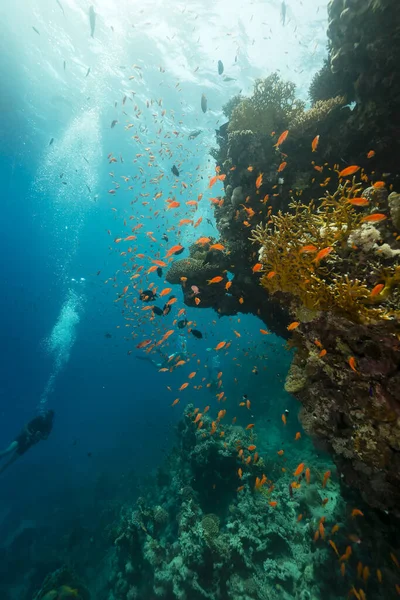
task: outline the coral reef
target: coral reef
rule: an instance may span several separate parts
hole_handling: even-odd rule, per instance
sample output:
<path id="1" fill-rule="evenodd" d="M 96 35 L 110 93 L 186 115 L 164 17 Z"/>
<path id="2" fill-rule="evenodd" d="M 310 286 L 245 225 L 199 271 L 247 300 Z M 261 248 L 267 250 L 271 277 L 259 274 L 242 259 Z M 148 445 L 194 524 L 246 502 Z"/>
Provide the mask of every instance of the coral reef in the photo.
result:
<path id="1" fill-rule="evenodd" d="M 302 492 L 288 493 L 288 475 L 278 474 L 270 489 L 254 490 L 255 476 L 261 477 L 264 468 L 272 470 L 273 460 L 245 466 L 238 455 L 238 448 L 254 441 L 254 435 L 238 426 L 224 425 L 218 420 L 217 432 L 212 433 L 211 419 L 203 415 L 201 429 L 193 421 L 193 406 L 188 406 L 178 428 L 178 445 L 159 475 L 164 484 L 149 490 L 148 499 L 140 498 L 134 510 L 127 508 L 118 526 L 119 534 L 115 541 L 114 571 L 110 583 L 114 600 L 129 598 L 154 598 L 190 600 L 233 598 L 243 600 L 276 600 L 284 598 L 331 598 L 340 596 L 341 582 L 333 579 L 329 584 L 316 582 L 332 557 L 325 543 L 316 546 L 312 538 L 321 516 L 320 481 L 316 480 Z M 161 527 L 155 526 L 156 509 L 151 507 L 151 500 L 156 497 L 170 517 Z M 333 525 L 341 508 L 331 493 L 332 503 L 326 517 Z M 308 503 L 309 522 L 299 522 L 298 515 Z M 243 464 L 242 481 L 238 477 L 238 468 Z M 270 506 L 271 494 L 279 509 Z"/>
<path id="2" fill-rule="evenodd" d="M 304 110 L 304 103 L 296 98 L 294 84 L 282 81 L 278 75 L 275 73 L 264 79 L 256 79 L 253 95 L 249 98 L 245 98 L 238 102 L 239 98 L 234 99 L 232 104 L 225 105 L 225 112 L 231 114 L 228 128 L 229 132 L 248 130 L 269 136 L 273 130 L 284 130 L 289 121 Z"/>

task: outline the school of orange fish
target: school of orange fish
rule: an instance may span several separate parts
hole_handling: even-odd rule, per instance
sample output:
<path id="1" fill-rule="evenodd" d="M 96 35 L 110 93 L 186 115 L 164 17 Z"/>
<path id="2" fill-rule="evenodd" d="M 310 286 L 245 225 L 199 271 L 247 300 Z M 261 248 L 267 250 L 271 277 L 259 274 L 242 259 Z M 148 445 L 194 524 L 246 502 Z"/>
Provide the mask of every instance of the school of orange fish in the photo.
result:
<path id="1" fill-rule="evenodd" d="M 191 227 L 193 232 L 191 243 L 203 245 L 213 241 L 205 235 L 195 239 L 195 230 L 201 225 L 203 217 L 196 214 L 206 201 L 201 193 L 195 194 L 193 190 L 202 185 L 202 168 L 197 166 L 194 173 L 185 173 L 186 182 L 175 175 L 187 159 L 197 156 L 183 145 L 184 134 L 180 132 L 182 120 L 175 125 L 175 114 L 163 108 L 160 100 L 146 102 L 157 129 L 156 139 L 144 146 L 139 127 L 132 122 L 126 122 L 124 130 L 130 133 L 133 128 L 137 128 L 130 140 L 141 149 L 132 158 L 138 172 L 133 178 L 122 173 L 118 178 L 114 171 L 109 173 L 113 186 L 108 192 L 114 199 L 111 208 L 114 218 L 114 227 L 119 230 L 123 227 L 124 233 L 114 237 L 114 244 L 121 244 L 120 256 L 124 259 L 122 275 L 130 280 L 118 294 L 115 302 L 122 302 L 126 327 L 133 329 L 127 340 L 137 340 L 136 348 L 149 355 L 157 348 L 167 351 L 171 336 L 177 333 L 176 327 L 179 317 L 185 316 L 184 331 L 189 335 L 197 324 L 192 320 L 186 320 L 186 309 L 175 306 L 176 313 L 172 329 L 166 329 L 156 317 L 153 304 L 141 306 L 140 299 L 145 290 L 150 291 L 152 298 L 168 296 L 172 291 L 171 287 L 157 286 L 163 271 L 185 248 L 181 241 L 184 228 Z M 172 372 L 196 359 L 197 367 L 178 388 L 177 392 L 200 390 L 211 385 L 204 375 L 199 382 L 200 359 L 194 354 L 184 359 L 177 353 L 168 360 L 168 365 L 159 368 L 159 372 Z M 346 566 L 353 555 L 353 547 L 349 544 L 342 554 L 332 538 L 339 530 L 339 525 L 335 523 L 327 533 L 326 519 L 322 516 L 317 526 L 314 537 L 315 543 L 327 542 L 336 556 L 341 574 L 345 576 Z M 228 411 L 220 409 L 207 432 L 203 416 L 213 408 L 208 404 L 202 411 L 196 407 L 190 417 L 197 429 L 203 429 L 202 436 L 224 436 L 222 422 Z M 260 459 L 255 443 L 243 448 L 239 440 L 237 444 L 238 467 L 237 476 L 241 481 L 246 467 L 256 464 Z M 371 575 L 370 567 L 359 562 L 357 566 L 358 584 L 351 587 L 350 594 L 361 600 L 365 600 L 368 581 Z M 331 173 L 320 183 L 321 188 L 327 186 L 334 171 L 341 178 L 351 177 L 361 169 L 355 165 L 340 170 L 337 164 L 331 170 L 327 164 L 318 165 L 313 161 L 314 169 L 321 174 L 325 169 Z M 289 486 L 299 494 L 302 486 L 312 484 L 311 469 L 301 462 L 293 472 L 294 479 Z M 305 253 L 315 253 L 315 261 L 317 265 L 335 250 L 331 247 L 323 248 L 308 244 L 300 250 Z M 278 174 L 288 167 L 289 157 L 282 152 L 281 148 L 290 133 L 287 129 L 278 138 L 274 147 L 281 155 Z M 267 486 L 269 493 L 273 493 L 274 483 L 264 474 L 254 480 L 254 493 Z M 226 176 L 217 165 L 214 174 L 205 173 L 210 191 L 217 182 L 223 182 Z M 156 161 L 173 160 L 178 167 L 174 165 L 172 182 Z M 216 397 L 217 404 L 226 401 L 221 370 L 218 374 Z M 224 339 L 215 343 L 214 350 L 229 356 L 232 340 Z M 255 227 L 255 211 L 243 204 L 247 217 L 243 223 L 244 227 Z M 362 222 L 378 222 L 386 218 L 385 214 L 375 212 L 364 217 Z M 109 164 L 116 164 L 124 170 L 124 159 L 111 153 L 107 156 Z M 142 327 L 150 322 L 153 326 L 151 335 L 138 341 Z M 366 198 L 358 197 L 349 201 L 353 206 L 366 207 L 369 203 Z M 208 198 L 211 206 L 223 206 L 224 200 L 222 196 Z M 318 134 L 311 142 L 312 153 L 317 153 L 321 140 Z M 327 470 L 320 483 L 323 489 L 329 484 L 331 472 Z M 225 252 L 225 244 L 219 242 L 210 244 L 210 249 Z M 224 281 L 225 273 L 208 280 L 208 286 Z M 119 273 L 104 282 L 120 287 Z M 264 179 L 261 172 L 254 182 L 257 195 Z M 167 302 L 164 311 L 180 303 L 173 295 Z M 349 356 L 348 367 L 358 373 L 355 357 Z M 201 304 L 201 295 L 194 285 L 193 296 L 197 306 Z M 384 286 L 378 283 L 371 292 L 371 297 L 379 294 Z M 327 352 L 319 340 L 314 340 L 323 358 Z M 353 519 L 365 516 L 355 507 L 350 514 Z M 136 119 L 140 122 L 142 111 L 137 104 L 134 109 Z M 290 331 L 302 326 L 297 320 L 286 327 Z M 247 397 L 238 407 L 250 409 L 251 403 Z M 252 268 L 253 274 L 262 271 L 262 263 L 256 263 Z M 180 141 L 173 152 L 168 142 L 172 139 Z M 378 583 L 383 581 L 382 571 L 378 568 L 375 573 Z M 361 542 L 356 535 L 350 534 L 349 538 L 354 545 Z M 391 559 L 396 568 L 400 570 L 400 564 L 392 552 Z M 269 507 L 278 509 L 278 501 L 270 499 Z M 252 431 L 256 423 L 249 423 L 244 429 Z M 170 405 L 175 406 L 181 401 L 178 395 Z M 384 182 L 374 182 L 375 189 L 384 186 Z M 241 493 L 247 484 L 238 485 L 237 492 Z M 361 170 L 361 180 L 368 181 L 366 174 Z M 203 113 L 207 102 L 203 94 L 202 101 Z M 268 335 L 270 331 L 260 328 L 261 335 Z M 376 152 L 370 150 L 366 158 L 372 158 Z M 286 426 L 286 415 L 282 413 L 282 425 Z M 229 280 L 224 286 L 227 293 L 231 285 Z M 277 272 L 269 272 L 266 277 L 273 278 Z M 294 438 L 296 442 L 302 437 L 299 431 Z M 260 201 L 264 204 L 270 199 L 267 195 Z M 285 450 L 278 450 L 277 455 L 282 458 Z M 184 287 L 188 278 L 182 277 L 181 283 Z M 233 330 L 236 337 L 240 338 L 242 333 Z M 400 596 L 400 584 L 396 584 L 396 591 Z M 330 501 L 326 497 L 321 504 L 325 505 Z M 305 515 L 300 514 L 296 521 L 301 521 Z M 272 212 L 272 206 L 268 206 L 268 217 Z M 236 355 L 233 359 L 235 365 L 239 365 Z M 122 107 L 128 98 L 123 96 Z M 148 173 L 155 173 L 148 181 Z M 254 171 L 250 164 L 247 171 Z M 168 194 L 163 190 L 169 185 Z M 173 394 L 171 386 L 166 389 Z M 113 235 L 110 228 L 106 233 Z M 136 71 L 141 68 L 134 64 Z"/>

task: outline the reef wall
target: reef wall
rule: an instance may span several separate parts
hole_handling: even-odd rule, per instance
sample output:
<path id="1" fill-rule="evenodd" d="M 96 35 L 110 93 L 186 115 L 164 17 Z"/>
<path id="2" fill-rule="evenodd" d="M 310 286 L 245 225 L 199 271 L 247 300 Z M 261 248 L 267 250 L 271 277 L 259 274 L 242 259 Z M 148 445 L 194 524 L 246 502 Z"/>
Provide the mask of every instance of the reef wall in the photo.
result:
<path id="1" fill-rule="evenodd" d="M 398 157 L 400 149 L 400 69 L 400 11 L 395 0 L 335 0 L 329 3 L 329 59 L 314 79 L 310 91 L 312 108 L 296 100 L 294 86 L 273 75 L 257 81 L 251 98 L 235 97 L 223 108 L 229 121 L 217 131 L 218 148 L 211 151 L 224 178 L 225 197 L 212 199 L 223 252 L 209 252 L 197 262 L 174 264 L 167 277 L 175 283 L 182 276 L 189 278 L 182 286 L 186 304 L 195 305 L 191 285 L 201 285 L 202 306 L 213 306 L 220 315 L 247 311 L 259 316 L 272 332 L 288 337 L 287 325 L 296 318 L 300 324 L 292 339 L 297 351 L 286 386 L 302 403 L 301 419 L 307 431 L 330 450 L 345 482 L 359 489 L 369 504 L 399 514 L 400 487 L 399 372 L 399 240 L 400 222 Z M 217 286 L 207 285 L 208 274 L 224 276 Z M 199 277 L 193 271 L 194 264 L 203 272 Z M 227 271 L 234 275 L 228 288 Z M 328 251 L 320 260 L 318 253 Z"/>

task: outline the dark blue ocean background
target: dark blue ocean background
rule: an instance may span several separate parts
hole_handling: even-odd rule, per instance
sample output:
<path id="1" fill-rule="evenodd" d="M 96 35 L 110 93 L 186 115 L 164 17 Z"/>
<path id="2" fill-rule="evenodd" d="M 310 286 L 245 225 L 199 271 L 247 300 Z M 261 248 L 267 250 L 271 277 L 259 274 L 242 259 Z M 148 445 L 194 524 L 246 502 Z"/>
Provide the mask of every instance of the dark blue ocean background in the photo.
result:
<path id="1" fill-rule="evenodd" d="M 260 423 L 266 441 L 275 440 L 274 451 L 288 443 L 300 429 L 297 419 L 298 405 L 282 390 L 291 355 L 282 339 L 260 335 L 261 320 L 245 315 L 220 319 L 211 309 L 187 309 L 187 316 L 205 336 L 200 340 L 188 335 L 187 343 L 192 362 L 173 374 L 158 373 L 150 363 L 138 360 L 136 344 L 153 333 L 155 325 L 131 303 L 138 291 L 131 291 L 130 311 L 116 300 L 130 280 L 123 270 L 122 246 L 112 240 L 130 234 L 129 224 L 145 224 L 134 244 L 141 253 L 154 257 L 164 233 L 177 223 L 172 210 L 166 214 L 164 204 L 174 182 L 170 167 L 179 162 L 182 180 L 191 186 L 181 200 L 194 199 L 205 190 L 215 165 L 208 152 L 214 145 L 215 129 L 225 121 L 220 108 L 237 92 L 249 93 L 256 78 L 277 70 L 297 84 L 299 95 L 305 98 L 310 81 L 325 56 L 326 2 L 287 3 L 291 29 L 281 27 L 280 2 L 255 3 L 233 15 L 226 1 L 137 3 L 96 1 L 96 36 L 91 39 L 88 13 L 91 1 L 61 0 L 64 14 L 55 0 L 19 0 L 0 9 L 2 28 L 0 43 L 0 170 L 1 192 L 0 244 L 0 315 L 1 349 L 0 376 L 0 446 L 6 447 L 36 412 L 40 403 L 55 410 L 54 430 L 48 440 L 35 446 L 1 476 L 0 524 L 3 558 L 5 545 L 25 528 L 39 533 L 44 544 L 35 541 L 38 583 L 58 561 L 49 548 L 56 541 L 62 548 L 64 537 L 79 525 L 98 541 L 101 536 L 103 510 L 114 503 L 134 500 L 144 479 L 151 478 L 174 443 L 174 427 L 187 403 L 216 405 L 215 395 L 206 388 L 181 392 L 178 406 L 171 408 L 177 389 L 201 360 L 199 370 L 205 377 L 211 349 L 221 340 L 233 341 L 229 354 L 220 357 L 228 408 L 232 417 L 244 393 L 251 397 L 253 418 Z M 2 562 L 5 588 L 12 591 L 26 576 L 34 561 L 25 542 Z M 204 217 L 202 226 L 176 237 L 176 230 L 168 232 L 169 242 L 163 250 L 180 241 L 185 247 L 201 235 L 215 234 L 212 209 L 206 203 L 195 215 Z M 178 309 L 183 307 L 180 287 L 172 290 L 179 297 L 170 315 L 162 318 L 162 333 L 171 328 Z M 164 191 L 157 207 L 163 214 L 156 220 L 143 201 L 152 199 L 156 191 Z M 300 462 L 307 453 L 319 459 L 309 440 L 302 439 Z M 223 81 L 217 73 L 217 60 L 225 63 L 225 73 L 234 81 Z M 201 93 L 207 94 L 209 109 L 205 116 L 200 110 Z M 148 166 L 146 147 L 152 148 L 158 165 Z M 281 427 L 281 413 L 287 408 L 291 411 L 286 430 Z M 115 196 L 108 194 L 115 180 L 122 185 Z M 150 184 L 151 177 L 166 174 L 159 185 Z M 190 131 L 201 129 L 200 137 L 188 141 Z M 135 317 L 134 327 L 127 329 L 125 316 Z M 158 244 L 152 244 L 145 231 L 153 231 Z M 170 337 L 168 351 L 176 351 L 174 336 Z M 111 152 L 119 161 L 110 165 L 106 157 Z M 171 154 L 158 155 L 162 142 Z M 123 220 L 133 214 L 136 218 L 123 227 Z M 128 121 L 135 125 L 128 132 L 124 127 Z M 155 273 L 148 278 L 161 286 Z M 121 175 L 134 178 L 125 185 Z M 134 163 L 137 152 L 145 156 Z M 142 111 L 137 119 L 134 104 Z M 247 415 L 238 419 L 245 426 Z"/>

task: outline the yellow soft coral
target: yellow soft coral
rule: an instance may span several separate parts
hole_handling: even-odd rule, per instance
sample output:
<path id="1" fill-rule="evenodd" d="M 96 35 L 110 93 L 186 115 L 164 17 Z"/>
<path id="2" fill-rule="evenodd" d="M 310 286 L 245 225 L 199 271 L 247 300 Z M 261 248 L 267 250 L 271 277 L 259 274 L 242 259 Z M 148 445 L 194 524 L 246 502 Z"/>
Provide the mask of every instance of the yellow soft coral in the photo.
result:
<path id="1" fill-rule="evenodd" d="M 368 322 L 390 317 L 384 309 L 373 306 L 375 302 L 365 281 L 350 277 L 342 268 L 343 259 L 341 255 L 351 253 L 347 243 L 350 234 L 360 226 L 363 214 L 355 210 L 349 200 L 361 195 L 361 186 L 354 181 L 340 184 L 334 194 L 328 194 L 317 203 L 311 202 L 308 206 L 299 201 L 293 202 L 290 206 L 292 212 L 273 215 L 266 226 L 259 225 L 253 230 L 251 239 L 261 245 L 260 261 L 263 265 L 264 274 L 260 283 L 272 294 L 279 292 L 287 293 L 297 299 L 297 304 L 311 310 L 332 310 L 356 322 Z M 328 248 L 332 249 L 323 260 L 317 260 L 318 252 Z M 396 279 L 394 270 L 392 276 Z"/>

